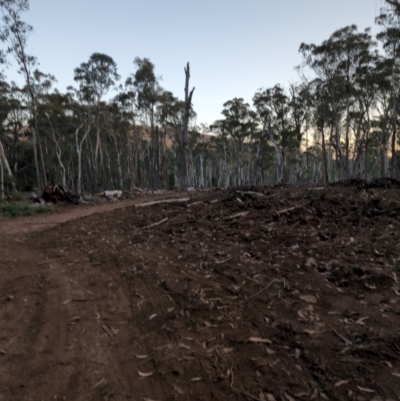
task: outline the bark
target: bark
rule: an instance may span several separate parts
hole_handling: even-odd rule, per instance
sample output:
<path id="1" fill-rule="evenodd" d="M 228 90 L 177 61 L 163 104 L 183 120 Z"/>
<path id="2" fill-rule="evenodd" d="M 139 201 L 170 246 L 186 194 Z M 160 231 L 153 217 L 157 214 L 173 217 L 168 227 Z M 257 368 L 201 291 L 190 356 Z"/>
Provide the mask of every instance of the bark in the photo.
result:
<path id="1" fill-rule="evenodd" d="M 327 156 L 326 147 L 324 130 L 322 128 L 321 132 L 322 138 L 322 146 L 323 156 L 324 174 L 325 184 L 328 185 L 329 185 L 329 176 L 327 160 Z"/>
<path id="2" fill-rule="evenodd" d="M 40 178 L 40 173 L 38 160 L 37 149 L 37 142 L 36 129 L 32 127 L 31 129 L 32 135 L 32 142 L 34 157 L 34 161 L 36 176 L 37 189 L 39 189 L 40 190 L 42 186 Z"/>
<path id="3" fill-rule="evenodd" d="M 82 123 L 80 126 L 76 128 L 75 133 L 76 150 L 78 158 L 78 163 L 77 182 L 76 187 L 78 195 L 82 194 L 81 193 L 82 167 L 82 148 L 83 144 L 87 137 L 90 131 L 90 125 L 80 141 L 79 140 L 79 131 L 82 129 L 83 125 Z"/>
<path id="4" fill-rule="evenodd" d="M 40 157 L 41 161 L 42 172 L 43 178 L 43 182 L 45 188 L 47 185 L 47 180 L 46 171 L 43 154 L 41 142 L 39 138 L 38 132 L 39 132 L 37 128 L 36 129 L 36 135 L 38 140 Z"/>
<path id="5" fill-rule="evenodd" d="M 199 186 L 200 188 L 204 188 L 205 184 L 204 183 L 204 175 L 203 156 L 204 155 L 200 154 L 200 171 L 199 182 Z"/>
<path id="6" fill-rule="evenodd" d="M 187 189 L 188 184 L 187 179 L 187 140 L 189 119 L 193 93 L 195 89 L 194 87 L 189 93 L 190 67 L 189 63 L 187 63 L 187 67 L 184 69 L 186 78 L 185 83 L 185 109 L 184 113 L 182 133 L 181 148 L 181 177 L 180 184 L 181 190 Z"/>
<path id="7" fill-rule="evenodd" d="M 3 165 L 2 158 L 0 158 L 0 201 L 3 201 L 5 197 L 4 196 L 4 176 Z"/>
<path id="8" fill-rule="evenodd" d="M 272 130 L 269 127 L 267 130 L 271 141 L 273 144 L 275 151 L 277 167 L 276 176 L 276 183 L 278 184 L 282 183 L 283 178 L 284 162 L 283 154 L 279 148 L 273 134 Z"/>
<path id="9" fill-rule="evenodd" d="M 6 171 L 7 175 L 11 178 L 13 177 L 13 175 L 7 159 L 5 153 L 3 145 L 0 139 L 0 160 L 2 161 L 3 167 Z"/>
<path id="10" fill-rule="evenodd" d="M 254 160 L 253 169 L 250 181 L 251 181 L 251 185 L 256 185 L 259 157 L 261 151 L 262 143 L 261 138 L 257 143 L 256 153 L 255 156 Z"/>

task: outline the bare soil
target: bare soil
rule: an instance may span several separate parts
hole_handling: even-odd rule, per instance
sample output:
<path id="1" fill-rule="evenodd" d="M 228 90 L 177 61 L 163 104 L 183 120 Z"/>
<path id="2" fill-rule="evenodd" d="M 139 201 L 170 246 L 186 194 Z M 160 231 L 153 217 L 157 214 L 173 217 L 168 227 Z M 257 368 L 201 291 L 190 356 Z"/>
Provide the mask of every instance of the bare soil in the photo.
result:
<path id="1" fill-rule="evenodd" d="M 249 400 L 274 401 L 311 400 L 400 400 L 400 190 L 395 183 L 387 181 L 366 186 L 356 181 L 328 188 L 248 188 L 190 193 L 190 201 L 139 207 L 133 204 L 153 200 L 154 196 L 133 201 L 100 205 L 59 208 L 57 213 L 0 221 L 0 401 L 61 400 L 105 400 L 170 401 L 174 400 L 223 401 Z M 184 195 L 169 193 L 165 197 L 180 197 Z"/>

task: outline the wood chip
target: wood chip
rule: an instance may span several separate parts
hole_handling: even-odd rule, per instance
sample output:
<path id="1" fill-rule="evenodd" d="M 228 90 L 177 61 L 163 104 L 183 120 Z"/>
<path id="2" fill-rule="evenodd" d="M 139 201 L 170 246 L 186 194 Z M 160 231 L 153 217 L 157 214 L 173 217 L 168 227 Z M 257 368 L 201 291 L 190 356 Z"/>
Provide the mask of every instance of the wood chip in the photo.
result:
<path id="1" fill-rule="evenodd" d="M 101 326 L 104 331 L 111 337 L 113 337 L 113 334 L 107 326 L 103 325 Z"/>
<path id="2" fill-rule="evenodd" d="M 370 393 L 375 393 L 375 391 L 371 389 L 367 388 L 362 388 L 364 387 L 357 386 L 358 389 L 363 392 Z"/>
<path id="3" fill-rule="evenodd" d="M 175 385 L 173 385 L 174 390 L 179 394 L 182 395 L 186 394 L 185 393 L 179 386 Z"/>
<path id="4" fill-rule="evenodd" d="M 285 392 L 284 395 L 288 401 L 296 401 L 295 398 L 294 398 Z"/>
<path id="5" fill-rule="evenodd" d="M 146 372 L 148 373 L 144 372 L 138 371 L 138 375 L 141 377 L 147 377 L 152 376 L 154 372 Z"/>
<path id="6" fill-rule="evenodd" d="M 300 299 L 308 303 L 315 304 L 317 304 L 317 298 L 313 295 L 302 295 L 298 297 L 300 298 L 298 299 Z"/>
<path id="7" fill-rule="evenodd" d="M 267 339 L 255 337 L 250 337 L 249 340 L 250 342 L 257 343 L 272 344 L 272 341 Z"/>
<path id="8" fill-rule="evenodd" d="M 106 383 L 106 381 L 103 377 L 101 380 L 94 385 L 93 384 L 92 389 L 94 389 Z"/>
<path id="9" fill-rule="evenodd" d="M 335 383 L 335 387 L 339 387 L 348 383 L 350 382 L 347 380 L 341 380 Z"/>
<path id="10" fill-rule="evenodd" d="M 267 395 L 266 393 L 267 400 L 270 401 L 276 401 L 276 399 L 272 394 L 268 393 Z"/>

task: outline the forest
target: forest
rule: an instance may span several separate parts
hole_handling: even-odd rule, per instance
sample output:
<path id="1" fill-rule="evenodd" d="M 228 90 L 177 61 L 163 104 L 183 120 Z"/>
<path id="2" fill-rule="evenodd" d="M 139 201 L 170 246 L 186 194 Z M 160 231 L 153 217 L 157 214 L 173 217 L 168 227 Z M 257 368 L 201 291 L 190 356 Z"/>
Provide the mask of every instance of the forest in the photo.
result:
<path id="1" fill-rule="evenodd" d="M 62 93 L 56 88 L 57 80 L 53 74 L 39 70 L 37 57 L 28 53 L 28 41 L 33 28 L 23 20 L 30 8 L 28 0 L 1 0 L 2 20 L 0 35 L 3 47 L 0 59 L 4 67 L 11 59 L 23 79 L 23 86 L 7 79 L 7 67 L 2 70 L 0 89 L 0 163 L 2 181 L 6 192 L 41 190 L 52 182 L 58 182 L 78 193 L 92 193 L 108 189 L 130 190 L 135 187 L 152 189 L 223 188 L 246 185 L 270 185 L 282 183 L 327 183 L 354 178 L 370 179 L 386 177 L 399 178 L 400 44 L 400 21 L 395 2 L 387 1 L 375 21 L 380 30 L 375 38 L 369 28 L 362 32 L 354 25 L 339 28 L 321 43 L 298 43 L 302 62 L 296 67 L 299 79 L 286 87 L 281 83 L 256 90 L 251 105 L 239 97 L 227 100 L 221 111 L 221 118 L 209 125 L 197 124 L 196 111 L 192 105 L 193 88 L 189 93 L 189 63 L 186 68 L 186 94 L 175 94 L 162 87 L 155 66 L 149 58 L 134 57 L 132 72 L 129 77 L 121 77 L 114 59 L 106 54 L 94 53 L 73 70 L 75 84 Z"/>

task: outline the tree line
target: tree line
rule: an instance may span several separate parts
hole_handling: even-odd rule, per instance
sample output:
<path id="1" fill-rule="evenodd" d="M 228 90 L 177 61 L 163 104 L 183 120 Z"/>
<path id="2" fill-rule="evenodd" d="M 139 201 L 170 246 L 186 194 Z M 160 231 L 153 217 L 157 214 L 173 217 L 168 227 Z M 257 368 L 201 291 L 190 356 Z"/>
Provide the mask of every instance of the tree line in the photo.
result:
<path id="1" fill-rule="evenodd" d="M 74 69 L 74 84 L 61 93 L 56 87 L 55 75 L 39 71 L 37 58 L 27 52 L 27 43 L 33 28 L 21 18 L 29 8 L 28 0 L 0 0 L 2 15 L 0 34 L 5 49 L 0 53 L 0 62 L 5 65 L 9 57 L 13 59 L 23 80 L 23 85 L 7 80 L 4 71 L 0 77 L 0 172 L 9 190 L 41 190 L 50 182 L 60 182 L 78 193 L 114 189 L 129 190 L 133 188 L 170 189 L 193 187 L 213 187 L 226 188 L 231 186 L 310 182 L 327 183 L 343 179 L 358 178 L 399 177 L 399 147 L 400 4 L 395 0 L 387 1 L 376 21 L 380 32 L 374 37 L 369 29 L 361 31 L 354 25 L 339 29 L 320 44 L 302 43 L 298 49 L 303 61 L 297 68 L 300 79 L 286 88 L 280 84 L 257 90 L 250 104 L 238 97 L 223 104 L 222 118 L 210 125 L 196 125 L 196 113 L 192 105 L 193 89 L 189 91 L 190 65 L 185 67 L 185 89 L 183 101 L 161 86 L 154 64 L 147 58 L 134 58 L 132 75 L 122 80 L 116 64 L 110 55 L 95 53 Z"/>

